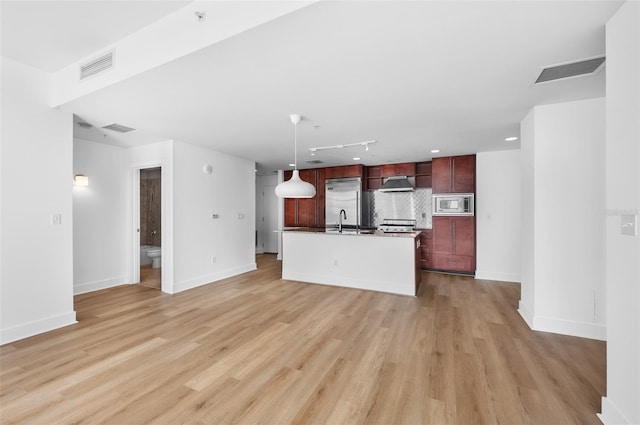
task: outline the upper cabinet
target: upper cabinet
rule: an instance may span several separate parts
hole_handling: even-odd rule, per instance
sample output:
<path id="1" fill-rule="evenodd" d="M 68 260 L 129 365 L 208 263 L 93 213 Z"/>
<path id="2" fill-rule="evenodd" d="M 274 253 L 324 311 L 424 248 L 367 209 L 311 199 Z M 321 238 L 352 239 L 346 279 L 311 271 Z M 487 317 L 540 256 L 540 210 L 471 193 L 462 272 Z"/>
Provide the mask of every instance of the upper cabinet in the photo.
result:
<path id="1" fill-rule="evenodd" d="M 357 177 L 363 177 L 364 173 L 364 166 L 360 164 L 355 164 L 357 165 L 352 165 L 331 167 L 325 168 L 325 178 L 328 179 L 336 178 Z"/>
<path id="2" fill-rule="evenodd" d="M 432 162 L 432 175 L 433 193 L 475 193 L 475 167 L 476 159 L 475 155 L 466 155 L 464 156 L 459 156 L 438 158 L 434 158 Z"/>
<path id="3" fill-rule="evenodd" d="M 284 223 L 285 227 L 320 227 L 325 225 L 325 169 L 306 169 L 299 171 L 301 179 L 306 182 L 313 184 L 316 188 L 316 195 L 312 198 L 284 198 Z M 284 173 L 285 181 L 290 179 L 292 172 L 287 169 Z"/>
<path id="4" fill-rule="evenodd" d="M 397 176 L 414 176 L 416 172 L 416 165 L 413 161 L 408 163 L 385 164 L 380 166 L 380 174 L 382 178 Z"/>
<path id="5" fill-rule="evenodd" d="M 381 170 L 381 166 L 370 166 L 366 168 L 366 177 L 364 180 L 363 190 L 375 190 L 380 188 L 382 184 Z"/>
<path id="6" fill-rule="evenodd" d="M 416 164 L 416 177 L 415 175 L 416 183 L 416 188 L 432 188 L 432 162 L 420 162 Z"/>
<path id="7" fill-rule="evenodd" d="M 386 178 L 396 176 L 400 176 L 415 177 L 415 188 L 431 188 L 432 182 L 431 176 L 432 172 L 431 167 L 431 162 L 420 162 L 418 163 L 406 163 L 388 164 L 365 167 L 365 176 L 363 186 L 365 190 L 374 190 L 379 189 Z"/>

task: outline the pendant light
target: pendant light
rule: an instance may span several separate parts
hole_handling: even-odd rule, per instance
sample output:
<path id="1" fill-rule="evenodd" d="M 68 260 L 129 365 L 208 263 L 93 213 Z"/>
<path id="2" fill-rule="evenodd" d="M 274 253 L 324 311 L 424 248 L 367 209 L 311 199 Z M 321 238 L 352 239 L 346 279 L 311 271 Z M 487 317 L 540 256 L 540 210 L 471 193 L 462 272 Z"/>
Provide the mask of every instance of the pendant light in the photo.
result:
<path id="1" fill-rule="evenodd" d="M 299 171 L 297 168 L 297 124 L 301 121 L 301 116 L 297 114 L 290 115 L 290 119 L 294 126 L 294 169 L 291 177 L 288 181 L 278 184 L 275 190 L 276 197 L 285 198 L 311 198 L 315 196 L 316 192 L 316 188 L 311 184 L 302 180 L 299 175 Z"/>

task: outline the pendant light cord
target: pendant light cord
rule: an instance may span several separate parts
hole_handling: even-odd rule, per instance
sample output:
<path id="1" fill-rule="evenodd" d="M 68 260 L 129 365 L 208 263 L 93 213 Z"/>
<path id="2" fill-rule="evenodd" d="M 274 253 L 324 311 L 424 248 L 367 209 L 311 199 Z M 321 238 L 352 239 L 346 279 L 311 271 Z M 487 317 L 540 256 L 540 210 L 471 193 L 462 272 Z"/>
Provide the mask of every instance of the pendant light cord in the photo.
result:
<path id="1" fill-rule="evenodd" d="M 294 169 L 297 170 L 297 123 L 295 123 L 294 126 Z"/>

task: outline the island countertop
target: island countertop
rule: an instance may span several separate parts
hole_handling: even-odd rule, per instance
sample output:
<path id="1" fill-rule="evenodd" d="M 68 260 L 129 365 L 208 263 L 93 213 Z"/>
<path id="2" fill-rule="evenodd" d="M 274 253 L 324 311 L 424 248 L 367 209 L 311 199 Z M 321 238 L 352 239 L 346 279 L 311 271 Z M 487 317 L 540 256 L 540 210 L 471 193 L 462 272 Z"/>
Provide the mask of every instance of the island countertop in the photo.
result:
<path id="1" fill-rule="evenodd" d="M 341 234 L 336 227 L 288 227 L 283 229 L 283 232 L 293 232 L 310 233 L 345 236 L 368 236 L 387 237 L 416 238 L 421 232 L 421 230 L 416 230 L 412 232 L 385 232 L 375 229 L 360 229 L 344 228 Z"/>
<path id="2" fill-rule="evenodd" d="M 352 229 L 352 233 L 332 231 L 327 232 L 325 228 L 289 228 L 282 232 L 283 253 L 282 279 L 371 290 L 398 294 L 415 296 L 420 284 L 420 249 L 419 232 L 399 233 L 387 233 L 371 230 L 366 233 L 357 233 Z"/>

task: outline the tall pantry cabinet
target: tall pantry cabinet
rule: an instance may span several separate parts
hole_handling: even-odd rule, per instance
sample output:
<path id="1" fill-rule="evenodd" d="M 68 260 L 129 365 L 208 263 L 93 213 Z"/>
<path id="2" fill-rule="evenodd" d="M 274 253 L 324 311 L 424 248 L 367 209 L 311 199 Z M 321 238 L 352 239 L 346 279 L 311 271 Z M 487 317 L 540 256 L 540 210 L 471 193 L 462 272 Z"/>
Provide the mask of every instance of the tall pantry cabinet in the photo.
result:
<path id="1" fill-rule="evenodd" d="M 432 244 L 434 269 L 467 273 L 475 273 L 475 233 L 475 215 L 473 216 L 434 216 L 432 220 L 433 237 Z M 433 194 L 458 193 L 475 193 L 475 170 L 476 160 L 475 155 L 465 155 L 452 157 L 434 158 L 432 163 Z"/>

